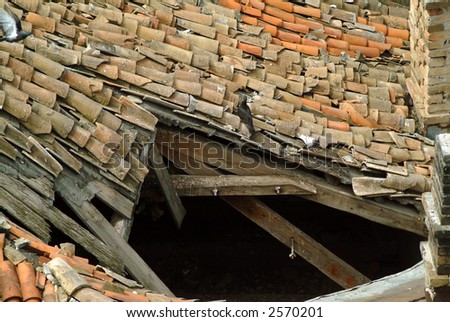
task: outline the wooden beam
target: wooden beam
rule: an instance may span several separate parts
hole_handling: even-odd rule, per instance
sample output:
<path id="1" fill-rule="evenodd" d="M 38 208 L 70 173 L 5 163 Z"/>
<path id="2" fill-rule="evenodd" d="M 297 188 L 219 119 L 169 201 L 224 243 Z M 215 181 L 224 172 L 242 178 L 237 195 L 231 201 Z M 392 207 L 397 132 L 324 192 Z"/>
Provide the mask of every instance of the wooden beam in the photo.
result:
<path id="1" fill-rule="evenodd" d="M 156 141 L 164 155 L 171 160 L 179 161 L 178 166 L 182 169 L 205 168 L 205 165 L 223 170 L 236 175 L 246 176 L 251 175 L 276 175 L 289 176 L 295 180 L 299 180 L 316 188 L 316 194 L 301 195 L 301 197 L 324 205 L 362 217 L 369 220 L 395 228 L 408 231 L 421 236 L 428 236 L 423 216 L 416 209 L 385 199 L 381 202 L 371 199 L 356 196 L 348 185 L 329 183 L 326 179 L 299 168 L 289 169 L 282 164 L 278 164 L 269 158 L 264 159 L 260 156 L 253 154 L 243 155 L 239 149 L 224 145 L 210 139 L 206 139 L 199 135 L 189 135 L 180 130 L 174 133 L 162 127 L 157 133 Z M 200 173 L 210 175 L 218 175 L 222 173 L 217 171 L 213 173 Z"/>
<path id="2" fill-rule="evenodd" d="M 80 245 L 87 251 L 96 257 L 99 261 L 120 273 L 124 271 L 123 266 L 123 262 L 118 259 L 116 254 L 113 250 L 98 239 L 91 233 L 71 218 L 52 205 L 48 203 L 38 194 L 19 181 L 1 173 L 0 174 L 0 181 L 5 189 L 9 191 L 15 197 L 16 203 L 20 200 L 29 210 L 34 212 L 52 224 L 58 229 L 71 238 Z M 0 200 L 2 194 L 0 191 Z M 31 220 L 28 217 L 28 222 Z"/>
<path id="3" fill-rule="evenodd" d="M 173 186 L 169 173 L 165 165 L 162 157 L 157 146 L 153 145 L 151 149 L 149 154 L 149 158 L 151 165 L 155 172 L 160 187 L 165 197 L 167 205 L 176 224 L 180 228 L 185 215 L 186 211 L 177 193 Z"/>
<path id="4" fill-rule="evenodd" d="M 222 197 L 222 199 L 251 220 L 264 229 L 281 242 L 291 248 L 291 239 L 294 239 L 294 251 L 303 258 L 316 267 L 326 275 L 342 287 L 347 288 L 353 287 L 370 281 L 367 277 L 345 262 L 331 252 L 302 231 L 290 223 L 276 212 L 254 197 Z"/>
<path id="5" fill-rule="evenodd" d="M 366 284 L 360 285 L 351 289 L 325 295 L 309 300 L 312 302 L 409 302 L 414 302 L 425 299 L 425 273 L 424 262 L 422 261 L 411 267 L 401 272 L 378 279 Z"/>
<path id="6" fill-rule="evenodd" d="M 156 292 L 171 296 L 175 296 L 140 256 L 136 252 L 117 232 L 114 228 L 95 207 L 89 201 L 84 201 L 79 205 L 68 199 L 64 199 L 69 206 L 84 223 L 106 244 L 116 250 L 120 259 L 124 263 L 126 268 L 134 278 L 147 288 Z"/>
<path id="7" fill-rule="evenodd" d="M 271 175 L 263 176 L 241 176 L 235 175 L 209 176 L 179 175 L 171 175 L 172 182 L 179 196 L 234 196 L 238 195 L 243 196 L 283 195 L 301 195 L 315 193 L 315 189 L 313 186 L 286 176 L 275 176 Z"/>

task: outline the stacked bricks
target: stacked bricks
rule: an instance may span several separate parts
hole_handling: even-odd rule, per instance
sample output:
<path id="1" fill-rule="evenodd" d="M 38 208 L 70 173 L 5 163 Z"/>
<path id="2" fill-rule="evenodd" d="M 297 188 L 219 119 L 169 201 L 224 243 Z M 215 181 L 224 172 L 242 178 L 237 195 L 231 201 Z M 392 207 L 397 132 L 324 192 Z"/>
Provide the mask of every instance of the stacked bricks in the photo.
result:
<path id="1" fill-rule="evenodd" d="M 428 243 L 422 243 L 422 251 L 424 255 L 426 272 L 426 294 L 428 300 L 437 301 L 446 301 L 450 300 L 450 281 L 449 277 L 450 273 L 450 134 L 440 134 L 436 136 L 435 147 L 435 158 L 432 188 L 431 193 L 427 193 L 423 194 L 423 203 L 426 214 L 426 222 L 429 232 Z"/>
<path id="2" fill-rule="evenodd" d="M 410 22 L 411 74 L 411 78 L 408 82 L 408 88 L 415 105 L 415 110 L 420 124 L 425 131 L 429 125 L 438 125 L 445 126 L 450 124 L 450 50 L 448 43 L 450 40 L 450 2 L 441 0 L 411 0 L 411 6 L 409 24 Z"/>

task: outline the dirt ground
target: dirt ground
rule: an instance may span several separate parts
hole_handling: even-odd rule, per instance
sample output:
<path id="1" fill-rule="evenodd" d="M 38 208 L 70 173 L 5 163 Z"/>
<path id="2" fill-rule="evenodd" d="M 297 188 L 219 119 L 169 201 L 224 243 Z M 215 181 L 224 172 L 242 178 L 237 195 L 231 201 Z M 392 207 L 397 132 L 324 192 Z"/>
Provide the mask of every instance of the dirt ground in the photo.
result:
<path id="1" fill-rule="evenodd" d="M 143 209 L 136 217 L 130 239 L 130 243 L 177 296 L 205 301 L 214 300 L 239 301 L 302 301 L 342 289 L 314 267 L 299 257 L 289 259 L 290 250 L 252 222 L 235 211 L 219 199 L 209 198 L 187 198 L 182 201 L 188 211 L 181 230 L 177 230 L 169 214 L 157 219 L 153 218 L 149 209 Z M 419 244 L 420 238 L 409 233 L 390 228 L 295 197 L 264 198 L 263 200 L 292 223 L 314 238 L 371 279 L 377 278 L 400 271 L 420 261 Z"/>

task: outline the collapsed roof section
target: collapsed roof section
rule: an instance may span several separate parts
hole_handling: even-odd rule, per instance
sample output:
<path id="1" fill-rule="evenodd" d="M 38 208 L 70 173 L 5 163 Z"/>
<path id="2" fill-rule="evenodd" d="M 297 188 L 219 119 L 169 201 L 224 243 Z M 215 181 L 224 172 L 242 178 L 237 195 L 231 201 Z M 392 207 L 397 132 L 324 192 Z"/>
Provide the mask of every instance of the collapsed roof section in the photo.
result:
<path id="1" fill-rule="evenodd" d="M 378 6 L 378 1 L 356 1 L 352 4 L 335 1 L 306 1 L 306 5 L 274 0 L 260 1 L 209 1 L 141 0 L 126 2 L 121 0 L 53 2 L 34 0 L 14 0 L 14 9 L 20 17 L 24 17 L 23 28 L 34 33 L 21 43 L 0 42 L 0 170 L 2 174 L 0 200 L 4 210 L 46 241 L 50 238 L 49 221 L 108 265 L 120 271 L 125 263 L 127 270 L 145 286 L 165 294 L 170 292 L 123 239 L 116 238 L 114 228 L 90 202 L 95 196 L 115 211 L 116 228 L 130 222 L 144 179 L 148 173 L 147 161 L 152 143 L 156 140 L 161 151 L 177 132 L 189 138 L 191 132 L 202 133 L 228 147 L 228 143 L 258 151 L 274 160 L 275 168 L 291 164 L 339 179 L 341 183 L 352 184 L 353 192 L 340 185 L 335 189 L 347 197 L 371 208 L 386 207 L 387 203 L 359 199 L 354 196 L 387 196 L 413 202 L 421 192 L 429 190 L 429 177 L 434 150 L 433 142 L 415 133 L 415 122 L 409 116 L 406 80 L 409 76 L 408 52 L 407 9 L 386 5 Z M 267 171 L 265 167 L 241 168 L 239 164 L 217 169 L 217 165 L 196 150 L 189 157 L 201 161 L 201 174 L 280 175 L 282 169 Z M 332 189 L 311 173 L 286 171 L 281 174 L 308 181 L 300 188 L 313 199 L 320 193 L 331 194 Z M 54 207 L 55 191 L 96 236 Z M 238 112 L 243 96 L 250 97 L 247 101 L 256 133 L 251 133 Z M 394 219 L 393 224 L 417 232 L 423 231 L 423 224 L 412 214 L 409 226 Z M 388 212 L 378 214 L 383 223 Z M 349 205 L 353 212 L 366 210 Z M 183 146 L 174 149 L 181 156 Z"/>

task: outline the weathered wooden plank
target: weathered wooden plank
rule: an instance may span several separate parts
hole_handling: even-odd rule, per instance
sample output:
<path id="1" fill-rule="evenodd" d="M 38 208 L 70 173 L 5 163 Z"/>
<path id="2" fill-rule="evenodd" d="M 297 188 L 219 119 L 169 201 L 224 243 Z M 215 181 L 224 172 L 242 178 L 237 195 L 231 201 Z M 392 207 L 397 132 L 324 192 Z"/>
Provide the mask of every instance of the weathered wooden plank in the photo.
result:
<path id="1" fill-rule="evenodd" d="M 416 301 L 424 299 L 425 275 L 424 262 L 422 261 L 412 267 L 396 274 L 390 275 L 363 285 L 353 288 L 322 296 L 309 300 L 312 302 L 399 302 Z"/>
<path id="2" fill-rule="evenodd" d="M 99 260 L 102 263 L 119 272 L 123 272 L 123 262 L 119 259 L 114 251 L 99 240 L 86 229 L 81 226 L 75 221 L 52 205 L 44 201 L 41 196 L 19 181 L 0 173 L 0 181 L 4 186 L 17 200 L 21 200 L 26 206 L 26 207 L 52 223 L 55 227 L 71 238 Z"/>
<path id="3" fill-rule="evenodd" d="M 75 203 L 69 199 L 63 197 L 65 201 L 81 220 L 105 243 L 116 250 L 121 261 L 123 261 L 126 268 L 134 278 L 147 288 L 173 297 L 173 293 L 169 289 L 159 278 L 154 272 L 132 247 L 118 234 L 114 228 L 94 206 L 89 201 L 83 201 L 80 205 Z M 69 190 L 76 189 L 70 187 Z"/>
<path id="4" fill-rule="evenodd" d="M 0 180 L 0 209 L 3 209 L 13 217 L 20 222 L 34 233 L 40 238 L 47 242 L 50 240 L 50 227 L 48 223 L 37 213 L 24 204 L 20 198 L 17 198 L 13 195 L 7 190 L 7 183 L 2 178 L 7 176 L 0 174 L 1 175 Z"/>
<path id="5" fill-rule="evenodd" d="M 116 190 L 111 187 L 97 180 L 88 183 L 93 186 L 96 191 L 96 196 L 123 217 L 127 219 L 131 219 L 133 214 L 134 208 L 134 203 L 129 199 L 124 196 Z"/>
<path id="6" fill-rule="evenodd" d="M 263 176 L 239 176 L 233 175 L 215 176 L 171 175 L 172 182 L 179 196 L 247 196 L 276 195 L 300 195 L 304 194 L 315 193 L 314 187 L 303 182 L 284 176 L 275 176 L 271 175 Z"/>
<path id="7" fill-rule="evenodd" d="M 153 145 L 149 154 L 149 158 L 151 165 L 154 170 L 158 180 L 161 189 L 166 199 L 167 205 L 176 224 L 180 228 L 185 215 L 186 211 L 176 191 L 173 186 L 169 173 L 165 165 L 161 155 L 157 146 Z"/>
<path id="8" fill-rule="evenodd" d="M 223 200 L 268 232 L 288 247 L 291 247 L 291 239 L 294 239 L 294 251 L 342 287 L 347 288 L 369 282 L 368 278 L 324 247 L 298 228 L 293 225 L 273 210 L 257 199 L 253 197 L 223 197 Z"/>

